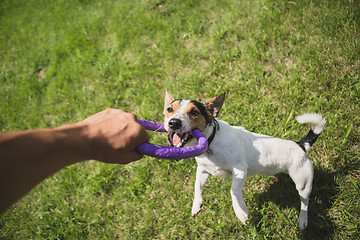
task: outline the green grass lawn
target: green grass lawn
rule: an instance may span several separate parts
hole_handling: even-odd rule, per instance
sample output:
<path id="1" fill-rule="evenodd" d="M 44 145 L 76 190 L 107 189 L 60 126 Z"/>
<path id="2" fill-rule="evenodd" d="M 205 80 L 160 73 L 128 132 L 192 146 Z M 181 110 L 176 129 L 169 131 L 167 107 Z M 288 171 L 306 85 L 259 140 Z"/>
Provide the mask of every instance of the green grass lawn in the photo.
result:
<path id="1" fill-rule="evenodd" d="M 185 1 L 151 0 L 134 1 L 116 0 L 101 1 L 91 0 L 1 0 L 0 8 L 0 130 L 5 131 L 51 127 L 76 122 L 108 107 L 120 108 L 147 120 L 162 121 L 163 98 L 166 88 L 177 98 L 204 100 L 224 92 L 229 93 L 219 118 L 255 132 L 298 141 L 308 132 L 310 126 L 302 126 L 295 121 L 295 116 L 305 112 L 319 112 L 329 120 L 327 127 L 308 155 L 314 161 L 315 173 L 313 190 L 310 200 L 308 229 L 302 233 L 297 228 L 297 218 L 300 205 L 295 187 L 290 178 L 284 174 L 271 177 L 258 176 L 249 178 L 243 193 L 250 213 L 249 223 L 243 226 L 232 210 L 229 179 L 211 178 L 205 188 L 203 209 L 197 217 L 191 217 L 191 211 L 196 165 L 195 159 L 175 161 L 144 157 L 141 161 L 125 166 L 103 164 L 95 161 L 90 161 L 65 168 L 39 185 L 0 217 L 0 239 L 287 239 L 360 239 L 360 148 L 360 4 L 358 0 L 308 0 L 302 1 L 268 0 Z M 152 142 L 165 144 L 165 135 L 152 133 Z"/>

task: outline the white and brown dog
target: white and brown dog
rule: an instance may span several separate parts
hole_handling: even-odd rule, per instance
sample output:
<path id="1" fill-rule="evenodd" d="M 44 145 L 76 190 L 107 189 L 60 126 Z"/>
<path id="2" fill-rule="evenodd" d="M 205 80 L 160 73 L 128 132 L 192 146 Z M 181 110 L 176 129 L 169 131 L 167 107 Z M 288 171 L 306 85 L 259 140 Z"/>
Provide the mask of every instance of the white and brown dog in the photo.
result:
<path id="1" fill-rule="evenodd" d="M 197 145 L 196 140 L 187 133 L 197 127 L 207 137 L 209 145 L 207 152 L 195 158 L 198 164 L 197 168 L 192 215 L 199 214 L 203 202 L 202 194 L 205 183 L 210 175 L 232 179 L 231 193 L 233 208 L 238 219 L 245 224 L 249 216 L 243 197 L 242 190 L 247 176 L 258 174 L 273 175 L 279 173 L 288 173 L 293 180 L 300 196 L 301 205 L 298 223 L 301 230 L 306 228 L 308 223 L 308 210 L 309 196 L 312 190 L 313 172 L 312 162 L 307 158 L 306 153 L 324 129 L 326 121 L 320 114 L 304 114 L 296 118 L 299 123 L 311 123 L 311 131 L 299 142 L 290 141 L 250 132 L 242 127 L 232 126 L 223 121 L 216 119 L 225 99 L 225 94 L 210 99 L 203 104 L 196 101 L 181 99 L 175 99 L 166 91 L 164 111 L 165 117 L 164 125 L 168 133 L 169 144 L 178 147 Z"/>

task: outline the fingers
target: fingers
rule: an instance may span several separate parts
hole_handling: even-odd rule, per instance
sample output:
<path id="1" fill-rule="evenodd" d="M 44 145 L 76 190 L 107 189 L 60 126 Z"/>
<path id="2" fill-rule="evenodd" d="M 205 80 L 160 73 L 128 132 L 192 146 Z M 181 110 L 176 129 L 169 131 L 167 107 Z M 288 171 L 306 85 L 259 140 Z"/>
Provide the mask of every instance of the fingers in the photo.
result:
<path id="1" fill-rule="evenodd" d="M 131 149 L 135 149 L 136 147 L 142 143 L 147 142 L 150 140 L 150 137 L 146 130 L 135 120 L 136 122 L 133 125 L 130 130 L 131 132 L 129 133 L 132 138 L 129 142 L 129 146 Z M 134 114 L 135 119 L 136 119 L 135 115 Z"/>
<path id="2" fill-rule="evenodd" d="M 121 155 L 123 156 L 117 158 L 116 160 L 115 158 L 113 163 L 119 164 L 126 164 L 139 160 L 143 157 L 143 155 L 139 153 L 134 150 L 129 152 L 125 155 Z"/>
<path id="3" fill-rule="evenodd" d="M 150 140 L 150 137 L 146 130 L 137 122 L 137 117 L 133 114 L 127 113 L 127 117 L 130 123 L 130 127 L 128 129 L 128 134 L 129 138 L 128 140 L 127 147 L 129 150 L 121 159 L 121 163 L 124 164 L 141 159 L 144 156 L 135 150 L 139 145 Z"/>

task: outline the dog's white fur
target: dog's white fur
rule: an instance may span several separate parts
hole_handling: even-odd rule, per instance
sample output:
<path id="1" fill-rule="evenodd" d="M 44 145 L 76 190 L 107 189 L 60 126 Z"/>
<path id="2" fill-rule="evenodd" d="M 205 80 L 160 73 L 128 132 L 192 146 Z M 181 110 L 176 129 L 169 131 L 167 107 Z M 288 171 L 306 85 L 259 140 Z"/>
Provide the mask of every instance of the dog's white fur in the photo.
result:
<path id="1" fill-rule="evenodd" d="M 305 151 L 294 141 L 285 140 L 251 132 L 242 127 L 232 126 L 222 120 L 217 120 L 219 127 L 211 144 L 206 152 L 196 158 L 197 164 L 196 178 L 193 204 L 192 211 L 193 216 L 200 212 L 203 200 L 202 195 L 205 183 L 210 175 L 232 179 L 231 192 L 233 208 L 238 219 L 245 224 L 249 217 L 249 213 L 245 204 L 242 191 L 247 176 L 259 174 L 272 175 L 279 173 L 284 173 L 289 174 L 295 184 L 299 194 L 301 203 L 300 212 L 298 220 L 299 227 L 302 231 L 308 224 L 308 212 L 309 196 L 312 190 L 313 172 L 313 168 L 312 163 L 306 155 Z M 304 114 L 296 118 L 299 123 L 310 123 L 315 134 L 319 134 L 323 131 L 326 121 L 319 114 Z M 178 110 L 174 115 L 169 118 L 165 118 L 165 128 L 169 130 L 168 124 L 169 120 L 175 117 L 181 119 L 183 123 L 184 129 L 189 130 L 189 119 L 184 111 L 185 107 Z M 207 139 L 212 134 L 213 128 L 212 124 L 207 126 L 203 132 Z M 187 145 L 196 145 L 195 140 L 191 140 Z"/>

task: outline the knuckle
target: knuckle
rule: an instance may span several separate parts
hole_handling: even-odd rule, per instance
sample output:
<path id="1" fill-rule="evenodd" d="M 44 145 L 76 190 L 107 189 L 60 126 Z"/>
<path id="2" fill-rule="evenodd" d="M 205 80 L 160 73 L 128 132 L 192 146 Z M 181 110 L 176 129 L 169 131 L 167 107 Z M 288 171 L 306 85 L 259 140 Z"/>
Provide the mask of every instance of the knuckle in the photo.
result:
<path id="1" fill-rule="evenodd" d="M 127 113 L 127 117 L 131 120 L 132 120 L 136 121 L 137 119 L 136 115 L 132 113 Z"/>

